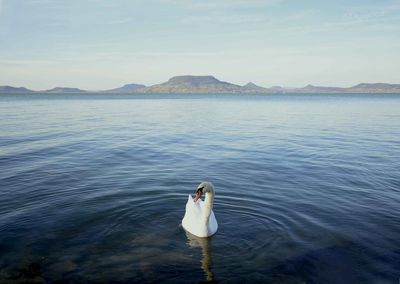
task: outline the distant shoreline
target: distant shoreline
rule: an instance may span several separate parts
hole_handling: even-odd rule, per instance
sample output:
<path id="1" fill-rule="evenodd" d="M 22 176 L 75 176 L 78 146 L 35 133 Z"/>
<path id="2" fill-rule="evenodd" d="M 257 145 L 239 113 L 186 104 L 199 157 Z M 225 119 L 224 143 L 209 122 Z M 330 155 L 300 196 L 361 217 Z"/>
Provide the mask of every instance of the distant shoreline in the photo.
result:
<path id="1" fill-rule="evenodd" d="M 301 94 L 400 94 L 400 84 L 378 83 L 361 83 L 351 87 L 332 87 L 308 85 L 301 88 L 289 88 L 278 86 L 266 88 L 257 85 L 251 82 L 244 85 L 239 85 L 219 80 L 213 76 L 201 76 L 186 75 L 182 76 L 176 76 L 163 83 L 149 86 L 134 83 L 128 84 L 118 88 L 107 90 L 97 90 L 95 91 L 69 87 L 56 87 L 52 89 L 37 91 L 28 89 L 24 87 L 0 86 L 0 94 L 31 94 L 35 93 L 58 94 L 85 94 L 95 93 L 116 94 L 209 94 Z"/>
<path id="2" fill-rule="evenodd" d="M 169 96 L 194 96 L 199 95 L 222 96 L 231 95 L 246 96 L 250 96 L 254 95 L 259 96 L 290 96 L 313 95 L 328 95 L 326 96 L 333 95 L 345 96 L 354 95 L 392 95 L 396 96 L 400 95 L 400 92 L 355 92 L 351 93 L 341 92 L 334 93 L 312 92 L 308 93 L 304 92 L 298 92 L 276 93 L 211 93 L 213 92 L 205 93 L 147 93 L 133 92 L 129 93 L 115 92 L 116 93 L 108 92 L 98 92 L 94 91 L 78 92 L 67 92 L 51 93 L 36 91 L 32 92 L 24 93 L 5 93 L 0 92 L 0 97 L 5 96 L 35 96 L 46 95 L 55 97 L 65 95 L 79 96 L 80 95 L 95 96 L 99 95 L 104 96 L 153 96 L 155 95 L 168 97 Z"/>

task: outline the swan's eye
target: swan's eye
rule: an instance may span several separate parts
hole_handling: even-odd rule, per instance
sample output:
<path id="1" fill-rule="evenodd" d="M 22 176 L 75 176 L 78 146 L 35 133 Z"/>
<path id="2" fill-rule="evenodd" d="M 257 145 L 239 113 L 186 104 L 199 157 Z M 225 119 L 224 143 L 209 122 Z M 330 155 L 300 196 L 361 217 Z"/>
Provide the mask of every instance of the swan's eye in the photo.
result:
<path id="1" fill-rule="evenodd" d="M 201 191 L 199 192 L 203 192 L 204 187 L 200 187 L 202 188 L 198 188 L 197 191 L 197 192 Z"/>

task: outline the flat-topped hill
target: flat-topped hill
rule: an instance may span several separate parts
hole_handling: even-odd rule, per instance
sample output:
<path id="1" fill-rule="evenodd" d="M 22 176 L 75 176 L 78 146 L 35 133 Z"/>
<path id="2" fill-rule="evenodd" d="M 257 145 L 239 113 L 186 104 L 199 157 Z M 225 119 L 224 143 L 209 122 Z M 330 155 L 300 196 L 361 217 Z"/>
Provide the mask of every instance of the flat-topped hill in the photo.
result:
<path id="1" fill-rule="evenodd" d="M 213 76 L 201 76 L 185 75 L 183 76 L 177 76 L 173 77 L 166 82 L 148 87 L 144 89 L 138 90 L 138 92 L 151 93 L 229 93 L 266 92 L 269 90 L 264 88 L 256 86 L 257 85 L 252 86 L 246 85 L 242 86 L 219 80 Z"/>

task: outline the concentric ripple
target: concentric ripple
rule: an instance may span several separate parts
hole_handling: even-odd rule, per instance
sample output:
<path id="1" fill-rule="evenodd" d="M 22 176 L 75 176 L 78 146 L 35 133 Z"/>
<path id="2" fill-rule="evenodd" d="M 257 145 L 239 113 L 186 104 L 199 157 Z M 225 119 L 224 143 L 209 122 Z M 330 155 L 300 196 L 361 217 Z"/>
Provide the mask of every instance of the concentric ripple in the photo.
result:
<path id="1" fill-rule="evenodd" d="M 193 283 L 204 281 L 233 283 L 397 283 L 399 278 L 400 248 L 400 170 L 400 97 L 395 95 L 289 95 L 285 96 L 231 95 L 156 96 L 158 95 L 30 95 L 0 96 L 0 282 L 82 282 Z M 197 184 L 204 180 L 213 182 L 216 189 L 214 212 L 219 224 L 219 231 L 212 238 L 200 239 L 186 233 L 180 225 L 188 194 L 194 194 Z"/>

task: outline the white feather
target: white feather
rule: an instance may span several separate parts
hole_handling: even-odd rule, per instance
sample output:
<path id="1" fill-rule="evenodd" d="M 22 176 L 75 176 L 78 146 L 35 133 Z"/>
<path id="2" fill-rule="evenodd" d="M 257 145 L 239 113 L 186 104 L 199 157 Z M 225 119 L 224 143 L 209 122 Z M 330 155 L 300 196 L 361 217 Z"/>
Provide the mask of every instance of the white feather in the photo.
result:
<path id="1" fill-rule="evenodd" d="M 217 232 L 218 226 L 214 213 L 212 210 L 214 194 L 214 189 L 211 183 L 201 183 L 198 187 L 204 186 L 206 187 L 205 192 L 206 197 L 204 201 L 199 198 L 195 203 L 191 195 L 188 196 L 188 200 L 186 206 L 186 211 L 184 217 L 182 221 L 182 225 L 185 230 L 194 235 L 200 237 L 207 237 L 211 236 Z"/>

